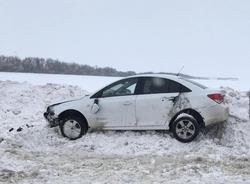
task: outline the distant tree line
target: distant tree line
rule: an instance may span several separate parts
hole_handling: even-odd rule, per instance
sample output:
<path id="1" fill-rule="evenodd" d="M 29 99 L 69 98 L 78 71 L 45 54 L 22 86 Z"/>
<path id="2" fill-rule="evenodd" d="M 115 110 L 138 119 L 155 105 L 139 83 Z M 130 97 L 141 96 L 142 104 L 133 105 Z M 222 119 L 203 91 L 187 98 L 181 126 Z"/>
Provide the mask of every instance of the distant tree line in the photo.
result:
<path id="1" fill-rule="evenodd" d="M 24 59 L 20 59 L 19 57 L 9 56 L 0 56 L 0 72 L 14 72 L 33 73 L 37 73 L 58 74 L 63 74 L 84 75 L 105 76 L 116 76 L 123 77 L 133 75 L 137 74 L 136 73 L 132 71 L 122 72 L 110 67 L 95 67 L 87 65 L 82 65 L 75 63 L 70 63 L 62 62 L 58 60 L 51 59 L 47 59 L 35 57 L 28 57 Z"/>
<path id="2" fill-rule="evenodd" d="M 53 59 L 47 59 L 35 57 L 28 57 L 24 59 L 20 59 L 19 57 L 11 56 L 0 56 L 0 72 L 14 72 L 33 73 L 37 73 L 58 74 L 62 74 L 83 75 L 106 76 L 115 76 L 124 77 L 129 76 L 137 74 L 133 71 L 122 72 L 110 67 L 95 67 L 87 65 L 82 65 L 75 63 L 68 63 Z M 206 80 L 211 78 L 207 77 L 199 77 L 185 74 L 181 73 L 160 72 L 160 73 L 164 74 L 173 75 L 179 75 L 179 76 L 191 79 L 202 79 Z M 227 77 L 221 78 L 214 78 L 220 80 L 238 80 L 237 78 Z M 153 72 L 138 73 L 141 74 L 153 74 Z"/>

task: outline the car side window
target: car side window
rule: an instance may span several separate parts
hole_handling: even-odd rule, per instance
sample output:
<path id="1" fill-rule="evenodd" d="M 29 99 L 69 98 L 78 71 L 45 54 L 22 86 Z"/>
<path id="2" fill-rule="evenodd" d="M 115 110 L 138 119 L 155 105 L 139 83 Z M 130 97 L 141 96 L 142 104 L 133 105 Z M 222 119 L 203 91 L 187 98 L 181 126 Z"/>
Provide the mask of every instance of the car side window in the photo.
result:
<path id="1" fill-rule="evenodd" d="M 191 92 L 191 90 L 179 83 L 171 80 L 168 80 L 168 93 L 172 93 L 187 92 Z"/>
<path id="2" fill-rule="evenodd" d="M 143 93 L 143 94 L 147 94 L 162 93 L 167 93 L 168 91 L 168 87 L 165 80 L 161 78 L 153 78 L 149 77 L 151 78 L 145 78 L 144 82 Z"/>
<path id="3" fill-rule="evenodd" d="M 137 83 L 137 78 L 130 78 L 132 79 L 127 79 L 120 81 L 117 82 L 112 85 L 109 86 L 102 91 L 102 93 L 101 97 L 106 97 L 121 96 L 134 95 Z"/>
<path id="4" fill-rule="evenodd" d="M 142 94 L 149 94 L 166 93 L 174 93 L 185 92 L 189 92 L 190 90 L 184 86 L 174 81 L 162 78 L 154 77 L 146 77 L 148 78 L 144 78 L 144 80 L 142 90 Z"/>

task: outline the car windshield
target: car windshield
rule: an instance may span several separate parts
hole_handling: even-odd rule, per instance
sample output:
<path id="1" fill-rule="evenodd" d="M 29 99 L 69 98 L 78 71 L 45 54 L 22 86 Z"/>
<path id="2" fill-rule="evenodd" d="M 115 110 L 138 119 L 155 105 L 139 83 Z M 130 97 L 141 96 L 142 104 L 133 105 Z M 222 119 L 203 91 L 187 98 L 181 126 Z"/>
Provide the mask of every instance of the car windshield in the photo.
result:
<path id="1" fill-rule="evenodd" d="M 203 89 L 207 89 L 207 87 L 199 83 L 189 79 L 184 78 L 180 78 L 183 80 L 193 84 Z"/>

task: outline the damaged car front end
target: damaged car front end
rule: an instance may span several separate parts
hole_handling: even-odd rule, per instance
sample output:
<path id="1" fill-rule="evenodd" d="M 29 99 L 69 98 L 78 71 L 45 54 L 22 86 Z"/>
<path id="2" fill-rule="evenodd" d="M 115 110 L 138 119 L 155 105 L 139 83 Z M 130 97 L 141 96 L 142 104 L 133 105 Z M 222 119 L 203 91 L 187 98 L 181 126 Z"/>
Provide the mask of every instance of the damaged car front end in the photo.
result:
<path id="1" fill-rule="evenodd" d="M 55 113 L 53 109 L 53 106 L 55 105 L 52 105 L 48 107 L 46 111 L 45 113 L 44 111 L 44 118 L 48 121 L 49 125 L 51 128 L 54 127 L 55 127 L 59 125 L 59 119 L 58 117 Z"/>
<path id="2" fill-rule="evenodd" d="M 84 98 L 85 100 L 88 95 L 85 95 L 85 96 L 79 99 L 79 98 L 71 100 L 65 101 L 58 103 L 53 104 L 47 107 L 43 115 L 44 115 L 44 117 L 47 121 L 50 127 L 52 128 L 58 126 L 62 120 L 61 118 L 60 120 L 60 115 L 64 112 L 70 109 L 72 110 L 78 107 L 81 109 L 82 109 L 81 104 L 85 104 L 81 102 Z"/>

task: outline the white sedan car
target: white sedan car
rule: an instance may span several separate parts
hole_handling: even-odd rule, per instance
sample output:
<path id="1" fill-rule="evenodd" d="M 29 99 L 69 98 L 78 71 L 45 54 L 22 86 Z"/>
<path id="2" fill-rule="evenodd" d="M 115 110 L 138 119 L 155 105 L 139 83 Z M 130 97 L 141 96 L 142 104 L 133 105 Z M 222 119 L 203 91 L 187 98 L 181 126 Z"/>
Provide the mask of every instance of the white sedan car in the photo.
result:
<path id="1" fill-rule="evenodd" d="M 105 130 L 169 130 L 177 140 L 185 143 L 190 142 L 196 138 L 199 133 L 200 129 L 213 124 L 223 122 L 228 118 L 228 111 L 221 104 L 225 97 L 218 91 L 211 90 L 202 85 L 195 82 L 179 76 L 160 74 L 147 74 L 145 75 L 138 75 L 122 79 L 107 86 L 93 94 L 85 96 L 77 100 L 63 102 L 49 106 L 43 116 L 48 120 L 51 127 L 59 126 L 61 131 L 62 135 L 72 140 L 78 139 L 88 132 L 89 128 Z"/>

